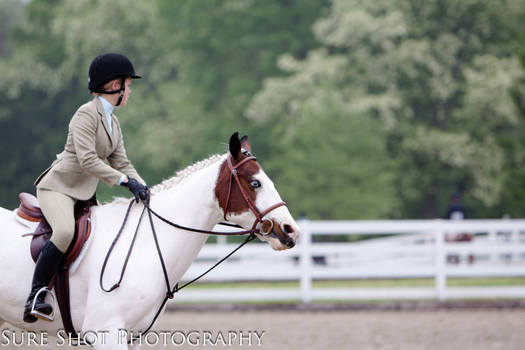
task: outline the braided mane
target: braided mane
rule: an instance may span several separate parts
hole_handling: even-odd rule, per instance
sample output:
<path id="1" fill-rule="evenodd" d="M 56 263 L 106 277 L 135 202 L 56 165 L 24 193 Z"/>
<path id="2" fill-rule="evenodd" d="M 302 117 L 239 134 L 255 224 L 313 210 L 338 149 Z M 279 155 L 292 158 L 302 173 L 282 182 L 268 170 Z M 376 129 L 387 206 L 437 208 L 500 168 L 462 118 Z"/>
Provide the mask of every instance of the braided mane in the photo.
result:
<path id="1" fill-rule="evenodd" d="M 152 195 L 166 190 L 181 182 L 184 179 L 190 176 L 196 172 L 200 170 L 208 167 L 214 164 L 223 159 L 226 155 L 221 155 L 215 154 L 206 159 L 197 162 L 176 173 L 176 175 L 170 178 L 166 179 L 157 185 L 151 188 L 151 193 Z"/>
<path id="2" fill-rule="evenodd" d="M 182 170 L 178 171 L 175 176 L 164 180 L 160 183 L 156 185 L 151 188 L 151 196 L 169 189 L 179 183 L 186 178 L 190 176 L 196 172 L 200 170 L 208 167 L 224 159 L 226 155 L 215 154 L 203 160 L 195 162 Z M 129 203 L 130 198 L 119 197 L 115 197 L 111 203 L 118 204 Z"/>

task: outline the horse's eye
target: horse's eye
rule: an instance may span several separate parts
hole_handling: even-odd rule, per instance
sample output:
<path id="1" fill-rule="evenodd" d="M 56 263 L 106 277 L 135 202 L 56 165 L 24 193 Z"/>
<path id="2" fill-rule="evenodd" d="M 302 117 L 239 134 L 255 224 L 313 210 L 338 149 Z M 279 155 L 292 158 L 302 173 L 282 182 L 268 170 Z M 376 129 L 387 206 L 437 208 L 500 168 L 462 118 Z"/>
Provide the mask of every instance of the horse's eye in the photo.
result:
<path id="1" fill-rule="evenodd" d="M 261 187 L 261 183 L 257 180 L 254 180 L 250 182 L 250 186 L 253 188 L 257 188 Z"/>

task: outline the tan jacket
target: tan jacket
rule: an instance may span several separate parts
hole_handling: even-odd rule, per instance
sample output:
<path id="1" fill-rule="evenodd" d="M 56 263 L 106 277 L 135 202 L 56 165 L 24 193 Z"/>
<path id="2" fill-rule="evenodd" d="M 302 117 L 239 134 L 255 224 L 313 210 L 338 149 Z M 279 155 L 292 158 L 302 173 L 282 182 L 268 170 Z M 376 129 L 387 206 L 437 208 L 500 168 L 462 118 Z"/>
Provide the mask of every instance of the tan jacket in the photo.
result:
<path id="1" fill-rule="evenodd" d="M 99 179 L 112 186 L 118 183 L 123 174 L 136 179 L 144 185 L 144 182 L 128 159 L 123 144 L 123 139 L 120 125 L 116 116 L 112 114 L 112 123 L 113 133 L 111 134 L 102 104 L 97 97 L 80 107 L 70 121 L 66 144 L 63 152 L 57 155 L 57 159 L 35 181 L 36 188 L 56 191 L 80 200 L 87 200 L 95 194 Z"/>

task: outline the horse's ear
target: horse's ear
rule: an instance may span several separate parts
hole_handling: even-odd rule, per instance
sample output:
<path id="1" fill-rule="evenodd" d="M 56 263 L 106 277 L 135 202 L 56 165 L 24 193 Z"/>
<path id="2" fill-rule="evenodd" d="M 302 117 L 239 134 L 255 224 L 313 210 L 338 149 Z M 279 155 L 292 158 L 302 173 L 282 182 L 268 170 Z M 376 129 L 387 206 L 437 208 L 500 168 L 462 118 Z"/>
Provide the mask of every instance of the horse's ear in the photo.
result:
<path id="1" fill-rule="evenodd" d="M 248 137 L 249 136 L 245 135 L 240 139 L 240 142 L 242 146 L 242 148 L 246 149 L 247 151 L 251 153 L 251 145 L 249 141 L 248 142 Z"/>
<path id="2" fill-rule="evenodd" d="M 229 151 L 234 158 L 237 159 L 239 158 L 241 151 L 241 143 L 239 139 L 238 132 L 236 132 L 230 137 L 229 144 Z"/>

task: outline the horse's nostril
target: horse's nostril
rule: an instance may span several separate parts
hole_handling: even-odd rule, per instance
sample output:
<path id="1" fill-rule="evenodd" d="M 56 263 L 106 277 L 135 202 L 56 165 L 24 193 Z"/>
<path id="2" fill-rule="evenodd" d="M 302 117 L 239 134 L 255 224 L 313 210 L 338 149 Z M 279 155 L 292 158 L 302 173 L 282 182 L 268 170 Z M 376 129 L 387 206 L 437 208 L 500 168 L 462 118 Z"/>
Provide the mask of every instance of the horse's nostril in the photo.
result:
<path id="1" fill-rule="evenodd" d="M 291 240 L 286 244 L 288 248 L 293 248 L 295 246 L 295 242 Z"/>
<path id="2" fill-rule="evenodd" d="M 289 233 L 287 234 L 292 233 L 294 232 L 294 231 L 293 227 L 290 225 L 286 224 L 282 226 L 284 227 L 283 228 L 284 232 Z"/>

